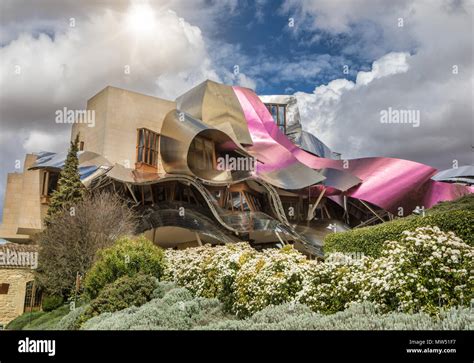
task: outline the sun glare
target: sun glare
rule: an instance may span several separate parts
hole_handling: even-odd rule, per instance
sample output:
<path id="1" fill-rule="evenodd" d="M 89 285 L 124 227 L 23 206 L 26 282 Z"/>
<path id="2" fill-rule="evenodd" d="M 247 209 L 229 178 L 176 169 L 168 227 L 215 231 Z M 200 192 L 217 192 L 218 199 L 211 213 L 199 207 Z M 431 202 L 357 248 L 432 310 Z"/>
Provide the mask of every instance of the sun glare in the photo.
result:
<path id="1" fill-rule="evenodd" d="M 135 5 L 130 8 L 128 12 L 127 19 L 127 25 L 128 29 L 135 33 L 140 34 L 148 33 L 153 29 L 155 20 L 153 10 L 149 5 L 143 4 Z"/>

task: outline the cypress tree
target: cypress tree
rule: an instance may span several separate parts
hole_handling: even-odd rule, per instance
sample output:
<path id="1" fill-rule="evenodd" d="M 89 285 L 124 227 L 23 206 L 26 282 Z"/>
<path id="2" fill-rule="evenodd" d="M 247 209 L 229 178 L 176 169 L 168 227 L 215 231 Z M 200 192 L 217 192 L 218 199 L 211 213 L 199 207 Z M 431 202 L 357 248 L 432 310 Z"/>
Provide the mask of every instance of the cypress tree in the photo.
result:
<path id="1" fill-rule="evenodd" d="M 79 133 L 73 142 L 71 141 L 64 167 L 61 170 L 56 190 L 53 192 L 45 221 L 46 225 L 50 224 L 54 216 L 61 212 L 65 208 L 69 209 L 77 203 L 83 200 L 84 193 L 84 189 L 80 179 L 78 168 L 79 163 L 77 155 L 79 140 Z"/>

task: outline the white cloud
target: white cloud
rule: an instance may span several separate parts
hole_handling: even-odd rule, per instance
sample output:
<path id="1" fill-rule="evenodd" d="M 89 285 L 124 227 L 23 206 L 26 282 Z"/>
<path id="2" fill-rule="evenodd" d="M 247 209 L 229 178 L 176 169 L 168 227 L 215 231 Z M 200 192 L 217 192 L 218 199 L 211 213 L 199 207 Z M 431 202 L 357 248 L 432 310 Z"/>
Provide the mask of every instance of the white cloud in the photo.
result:
<path id="1" fill-rule="evenodd" d="M 23 142 L 22 146 L 26 153 L 33 153 L 41 151 L 61 152 L 66 150 L 68 146 L 68 139 L 69 133 L 63 133 L 62 137 L 58 137 L 59 135 L 49 133 L 41 131 L 31 131 Z"/>
<path id="2" fill-rule="evenodd" d="M 288 0 L 286 4 L 287 9 L 298 12 L 305 20 L 306 31 L 322 31 L 354 37 L 359 36 L 361 41 L 355 41 L 352 51 L 360 55 L 365 52 L 376 54 L 384 51 L 373 64 L 370 72 L 358 72 L 355 83 L 345 79 L 337 79 L 315 88 L 312 94 L 296 92 L 305 129 L 314 133 L 335 150 L 343 153 L 346 158 L 381 155 L 417 160 L 442 169 L 452 167 L 453 159 L 462 164 L 472 164 L 473 70 L 472 20 L 474 3 L 463 1 L 442 1 L 392 2 L 384 13 L 381 6 L 387 2 L 371 2 L 372 6 L 364 6 L 364 2 L 350 2 L 338 9 L 325 1 L 299 2 Z M 408 125 L 389 125 L 380 123 L 380 111 L 388 108 L 420 110 L 421 122 L 419 129 Z M 368 20 L 381 32 L 359 33 Z M 394 25 L 399 16 L 404 17 L 404 27 L 400 28 Z M 326 24 L 321 18 L 333 16 Z M 398 48 L 404 51 L 392 52 L 386 50 Z M 454 64 L 459 70 L 458 74 L 453 73 Z"/>

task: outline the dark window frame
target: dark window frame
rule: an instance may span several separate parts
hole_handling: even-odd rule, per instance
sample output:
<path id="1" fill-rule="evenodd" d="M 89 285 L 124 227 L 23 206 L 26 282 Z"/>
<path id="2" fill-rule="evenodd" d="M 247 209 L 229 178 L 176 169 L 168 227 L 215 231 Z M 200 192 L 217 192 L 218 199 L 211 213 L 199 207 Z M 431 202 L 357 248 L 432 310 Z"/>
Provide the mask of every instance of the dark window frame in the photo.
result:
<path id="1" fill-rule="evenodd" d="M 136 162 L 145 164 L 156 168 L 158 165 L 159 143 L 159 134 L 149 129 L 145 128 L 138 128 L 137 131 L 136 156 Z M 142 133 L 143 135 L 143 144 L 140 143 Z"/>
<path id="2" fill-rule="evenodd" d="M 0 294 L 8 294 L 10 284 L 8 283 L 0 283 Z"/>
<path id="3" fill-rule="evenodd" d="M 265 105 L 278 127 L 286 134 L 287 125 L 286 120 L 286 112 L 287 104 L 275 103 L 265 103 Z M 276 107 L 276 120 L 273 115 L 272 111 L 272 107 Z M 283 114 L 283 120 L 280 119 L 280 109 L 283 109 L 284 113 Z"/>

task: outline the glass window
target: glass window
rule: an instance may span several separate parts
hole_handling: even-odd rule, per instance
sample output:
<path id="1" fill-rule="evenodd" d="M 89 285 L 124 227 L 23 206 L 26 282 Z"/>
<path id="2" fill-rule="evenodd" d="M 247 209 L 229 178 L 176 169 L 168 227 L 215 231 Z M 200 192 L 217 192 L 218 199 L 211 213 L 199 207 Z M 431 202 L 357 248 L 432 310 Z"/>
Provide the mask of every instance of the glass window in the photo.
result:
<path id="1" fill-rule="evenodd" d="M 270 113 L 275 122 L 283 133 L 286 133 L 286 104 L 275 104 L 267 103 L 269 104 L 265 104 L 265 105 Z"/>
<path id="2" fill-rule="evenodd" d="M 137 162 L 142 162 L 152 166 L 157 166 L 158 156 L 158 134 L 148 129 L 143 128 L 138 130 L 137 143 Z"/>

